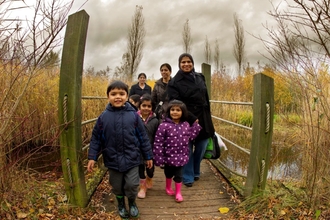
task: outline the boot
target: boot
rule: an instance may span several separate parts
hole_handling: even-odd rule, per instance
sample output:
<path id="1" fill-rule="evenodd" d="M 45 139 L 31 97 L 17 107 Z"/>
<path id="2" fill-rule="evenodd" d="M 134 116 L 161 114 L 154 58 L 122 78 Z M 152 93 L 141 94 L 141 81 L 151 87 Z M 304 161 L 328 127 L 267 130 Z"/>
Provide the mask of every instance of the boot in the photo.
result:
<path id="1" fill-rule="evenodd" d="M 139 211 L 137 206 L 135 202 L 135 199 L 131 199 L 127 200 L 129 201 L 129 213 L 131 217 L 136 218 L 139 216 Z"/>
<path id="2" fill-rule="evenodd" d="M 170 178 L 166 178 L 166 194 L 172 196 L 170 195 L 174 195 L 175 194 L 173 190 L 171 185 L 172 183 L 172 179 Z"/>
<path id="3" fill-rule="evenodd" d="M 176 202 L 182 202 L 183 200 L 183 198 L 181 194 L 181 190 L 182 182 L 178 183 L 175 183 L 176 191 L 175 198 Z"/>
<path id="4" fill-rule="evenodd" d="M 144 179 L 140 179 L 140 183 L 138 195 L 137 196 L 142 199 L 146 197 L 146 190 L 147 192 L 146 184 L 146 180 Z"/>
<path id="5" fill-rule="evenodd" d="M 146 180 L 146 187 L 147 189 L 151 189 L 153 185 L 153 179 L 148 177 L 147 175 Z"/>
<path id="6" fill-rule="evenodd" d="M 125 200 L 124 196 L 116 196 L 116 197 L 118 204 L 118 212 L 121 218 L 123 219 L 127 219 L 129 218 L 129 214 L 127 210 L 126 209 L 125 204 Z"/>

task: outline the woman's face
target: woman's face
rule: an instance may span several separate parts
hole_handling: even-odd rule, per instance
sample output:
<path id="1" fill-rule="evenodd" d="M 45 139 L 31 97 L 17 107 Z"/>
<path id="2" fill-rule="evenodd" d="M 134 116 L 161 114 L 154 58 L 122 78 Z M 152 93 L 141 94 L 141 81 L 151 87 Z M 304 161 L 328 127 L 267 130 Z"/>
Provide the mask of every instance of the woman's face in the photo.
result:
<path id="1" fill-rule="evenodd" d="M 146 78 L 144 75 L 140 75 L 139 79 L 138 77 L 139 84 L 145 84 Z"/>
<path id="2" fill-rule="evenodd" d="M 180 69 L 184 72 L 190 73 L 193 69 L 194 67 L 192 62 L 189 57 L 183 57 L 180 63 Z"/>
<path id="3" fill-rule="evenodd" d="M 170 70 L 169 70 L 165 65 L 161 67 L 160 71 L 163 79 L 169 79 L 171 74 Z"/>

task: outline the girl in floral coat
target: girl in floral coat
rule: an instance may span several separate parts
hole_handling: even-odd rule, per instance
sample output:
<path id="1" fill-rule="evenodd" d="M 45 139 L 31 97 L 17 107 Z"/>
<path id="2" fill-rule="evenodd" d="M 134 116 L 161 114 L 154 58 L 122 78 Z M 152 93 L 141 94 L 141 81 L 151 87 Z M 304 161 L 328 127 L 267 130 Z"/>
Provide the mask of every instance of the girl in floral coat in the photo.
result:
<path id="1" fill-rule="evenodd" d="M 169 104 L 165 114 L 165 119 L 159 126 L 155 136 L 153 152 L 154 154 L 154 162 L 156 166 L 164 166 L 164 172 L 166 179 L 166 193 L 169 195 L 175 195 L 176 202 L 182 202 L 183 198 L 181 194 L 182 176 L 183 166 L 188 163 L 189 157 L 189 141 L 190 141 L 196 138 L 202 128 L 196 120 L 191 127 L 187 121 L 188 112 L 185 104 L 178 100 L 172 100 Z M 175 183 L 175 187 L 176 191 L 174 192 L 171 186 L 172 182 L 172 177 Z"/>

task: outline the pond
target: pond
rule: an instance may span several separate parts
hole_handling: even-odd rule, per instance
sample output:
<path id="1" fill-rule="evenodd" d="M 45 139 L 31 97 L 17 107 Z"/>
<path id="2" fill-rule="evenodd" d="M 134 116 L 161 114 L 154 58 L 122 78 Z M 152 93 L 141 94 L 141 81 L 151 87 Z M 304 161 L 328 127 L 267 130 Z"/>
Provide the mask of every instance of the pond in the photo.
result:
<path id="1" fill-rule="evenodd" d="M 293 144 L 284 137 L 282 133 L 274 131 L 273 136 L 273 141 L 271 149 L 270 162 L 270 166 L 268 172 L 268 178 L 277 180 L 282 179 L 299 179 L 301 176 L 301 155 L 300 146 Z M 223 140 L 226 145 L 228 150 L 223 152 L 220 159 L 222 163 L 232 170 L 238 173 L 246 176 L 250 158 L 248 154 L 239 149 L 233 145 Z M 250 151 L 251 139 L 252 141 L 251 133 L 253 132 L 246 130 L 242 131 L 242 129 L 237 128 L 230 128 L 221 126 L 217 126 L 216 129 L 218 133 L 222 136 L 240 146 Z"/>

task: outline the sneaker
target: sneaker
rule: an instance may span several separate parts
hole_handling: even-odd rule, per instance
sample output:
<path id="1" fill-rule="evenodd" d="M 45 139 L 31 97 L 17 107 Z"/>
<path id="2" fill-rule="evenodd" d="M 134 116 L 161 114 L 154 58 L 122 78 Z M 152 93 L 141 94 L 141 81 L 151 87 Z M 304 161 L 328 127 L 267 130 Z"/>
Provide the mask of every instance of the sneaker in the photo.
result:
<path id="1" fill-rule="evenodd" d="M 193 185 L 193 183 L 184 183 L 184 185 L 188 187 L 192 187 Z"/>
<path id="2" fill-rule="evenodd" d="M 194 177 L 194 181 L 198 181 L 200 178 L 201 177 Z"/>

